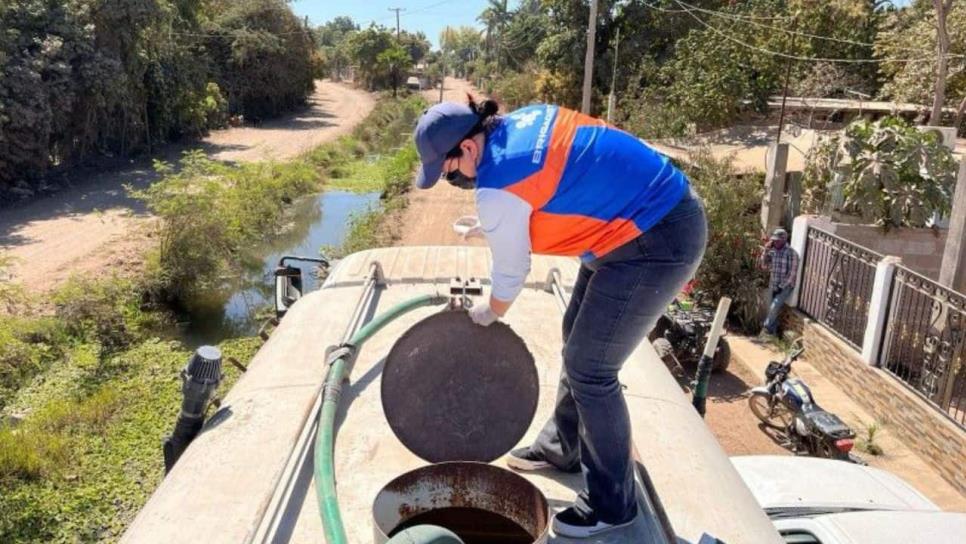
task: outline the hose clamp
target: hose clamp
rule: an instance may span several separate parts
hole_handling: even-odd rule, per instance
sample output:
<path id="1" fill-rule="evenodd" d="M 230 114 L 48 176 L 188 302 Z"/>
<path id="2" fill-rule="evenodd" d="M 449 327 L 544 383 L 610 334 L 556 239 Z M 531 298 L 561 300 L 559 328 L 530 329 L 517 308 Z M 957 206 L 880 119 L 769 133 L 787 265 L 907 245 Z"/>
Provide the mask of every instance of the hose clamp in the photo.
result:
<path id="1" fill-rule="evenodd" d="M 357 350 L 356 346 L 347 343 L 336 346 L 331 346 L 326 349 L 325 360 L 325 365 L 331 367 L 337 359 L 344 358 L 351 359 L 355 354 Z"/>

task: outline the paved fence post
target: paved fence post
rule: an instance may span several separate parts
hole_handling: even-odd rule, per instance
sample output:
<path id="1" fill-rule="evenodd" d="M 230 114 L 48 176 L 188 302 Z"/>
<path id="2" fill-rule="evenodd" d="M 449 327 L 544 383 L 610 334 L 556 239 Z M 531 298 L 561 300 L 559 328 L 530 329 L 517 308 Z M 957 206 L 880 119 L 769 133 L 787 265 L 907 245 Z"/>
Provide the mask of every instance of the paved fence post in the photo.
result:
<path id="1" fill-rule="evenodd" d="M 896 266 L 901 263 L 901 258 L 893 256 L 886 256 L 877 263 L 862 347 L 861 356 L 865 363 L 872 366 L 876 366 L 883 347 L 884 335 L 889 307 L 889 300 Z"/>
<path id="2" fill-rule="evenodd" d="M 793 292 L 786 302 L 787 307 L 795 308 L 798 306 L 800 289 L 803 277 L 805 265 L 805 248 L 807 240 L 807 234 L 810 222 L 814 217 L 803 215 L 794 218 L 792 226 L 790 243 L 791 247 L 797 254 L 799 258 L 799 263 L 795 285 Z"/>

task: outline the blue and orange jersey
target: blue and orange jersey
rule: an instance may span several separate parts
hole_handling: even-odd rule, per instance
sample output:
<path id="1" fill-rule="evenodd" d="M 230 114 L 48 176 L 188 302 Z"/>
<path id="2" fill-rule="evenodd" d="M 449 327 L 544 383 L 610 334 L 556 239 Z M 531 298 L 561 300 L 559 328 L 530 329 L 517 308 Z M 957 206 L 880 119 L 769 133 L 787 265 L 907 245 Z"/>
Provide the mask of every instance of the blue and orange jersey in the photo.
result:
<path id="1" fill-rule="evenodd" d="M 477 189 L 501 189 L 517 196 L 533 207 L 530 222 L 530 241 L 533 253 L 578 256 L 586 261 L 601 257 L 635 238 L 658 222 L 682 199 L 688 189 L 687 178 L 663 156 L 637 138 L 598 119 L 554 105 L 532 105 L 507 114 L 487 136 L 484 155 L 477 169 Z"/>

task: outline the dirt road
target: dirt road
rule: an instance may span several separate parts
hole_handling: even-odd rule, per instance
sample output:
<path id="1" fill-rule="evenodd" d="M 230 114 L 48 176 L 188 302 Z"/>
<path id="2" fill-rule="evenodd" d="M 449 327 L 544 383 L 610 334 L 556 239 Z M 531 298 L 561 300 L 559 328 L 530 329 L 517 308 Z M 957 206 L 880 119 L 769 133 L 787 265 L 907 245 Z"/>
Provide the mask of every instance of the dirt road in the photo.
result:
<path id="1" fill-rule="evenodd" d="M 401 235 L 396 245 L 408 246 L 417 245 L 484 245 L 484 240 L 477 238 L 464 241 L 452 230 L 452 223 L 461 216 L 476 215 L 473 192 L 461 190 L 442 182 L 428 190 L 413 189 L 409 197 L 409 204 L 401 216 Z M 467 91 L 478 97 L 478 92 L 468 81 L 447 77 L 445 81 L 443 100 L 465 102 Z M 425 99 L 432 104 L 438 103 L 439 97 L 439 89 L 423 91 Z"/>
<path id="2" fill-rule="evenodd" d="M 21 207 L 0 211 L 0 252 L 15 258 L 11 271 L 14 280 L 21 280 L 30 290 L 46 290 L 61 283 L 73 273 L 109 273 L 113 270 L 124 271 L 139 267 L 144 247 L 150 243 L 148 236 L 150 217 L 141 203 L 128 197 L 122 185 L 144 188 L 157 179 L 148 159 L 133 162 L 125 167 L 78 176 L 73 187 Z M 324 142 L 344 134 L 365 117 L 375 103 L 373 96 L 365 92 L 327 81 L 319 81 L 306 109 L 280 119 L 266 122 L 260 127 L 243 127 L 214 131 L 199 147 L 215 159 L 229 161 L 252 161 L 290 158 Z M 170 146 L 157 157 L 169 161 L 176 160 L 184 147 Z"/>

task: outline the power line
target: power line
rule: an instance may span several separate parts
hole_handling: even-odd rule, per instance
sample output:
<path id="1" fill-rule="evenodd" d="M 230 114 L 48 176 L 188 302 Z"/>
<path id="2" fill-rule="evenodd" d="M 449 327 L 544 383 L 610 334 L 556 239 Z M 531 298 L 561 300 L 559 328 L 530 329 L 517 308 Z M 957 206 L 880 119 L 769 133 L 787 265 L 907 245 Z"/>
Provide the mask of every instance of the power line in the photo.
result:
<path id="1" fill-rule="evenodd" d="M 792 18 L 794 16 L 788 15 L 765 16 L 747 15 L 735 15 L 738 17 L 748 20 L 787 20 Z M 649 5 L 651 8 L 668 13 L 686 13 L 690 10 L 686 8 L 680 9 L 666 8 L 661 6 Z M 647 4 L 647 2 L 643 2 L 641 3 Z"/>
<path id="2" fill-rule="evenodd" d="M 900 63 L 929 62 L 934 60 L 933 56 L 910 59 L 880 58 L 866 59 L 812 57 L 791 54 L 770 50 L 747 43 L 709 24 L 698 16 L 691 10 L 686 8 L 680 0 L 673 0 L 683 9 L 679 10 L 669 10 L 642 0 L 643 5 L 662 12 L 686 13 L 703 27 L 729 41 L 746 48 L 770 55 L 794 60 L 814 62 L 823 62 L 853 64 L 872 63 L 885 63 L 889 62 Z"/>
<path id="3" fill-rule="evenodd" d="M 686 9 L 678 10 L 674 12 L 686 13 L 690 10 L 708 14 L 717 17 L 725 18 L 737 21 L 743 21 L 758 27 L 779 31 L 784 33 L 816 39 L 823 40 L 867 47 L 875 47 L 873 43 L 862 42 L 841 38 L 814 34 L 787 29 L 761 23 L 755 21 L 753 17 L 749 17 L 725 12 L 707 9 L 692 5 L 685 2 L 676 0 L 679 5 L 686 6 Z M 907 51 L 917 53 L 930 53 L 931 50 L 906 48 L 900 48 L 899 51 Z"/>
<path id="4" fill-rule="evenodd" d="M 432 9 L 452 2 L 457 0 L 443 0 L 422 7 L 407 11 L 408 14 L 411 15 L 421 13 Z M 375 22 L 392 19 L 395 16 L 387 16 L 376 19 L 371 20 Z"/>
<path id="5" fill-rule="evenodd" d="M 169 31 L 168 34 L 178 36 L 201 37 L 207 37 L 211 38 L 222 37 L 230 37 L 235 33 L 239 31 L 246 31 L 252 33 L 259 33 L 270 34 L 274 36 L 303 35 L 311 31 L 309 29 L 305 29 L 297 31 L 281 32 L 274 32 L 263 29 L 255 29 L 241 28 L 239 29 L 229 29 L 221 33 L 197 33 L 189 32 Z"/>

